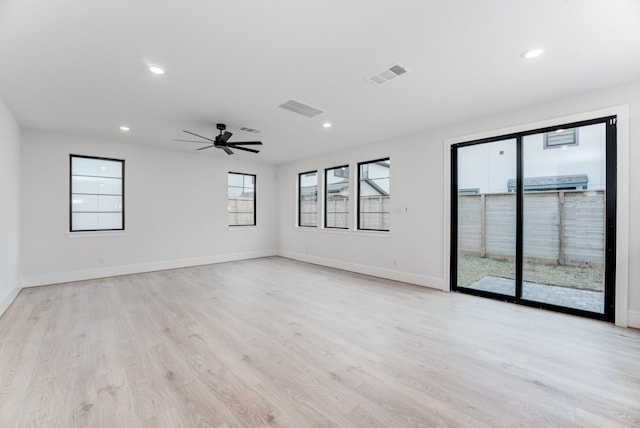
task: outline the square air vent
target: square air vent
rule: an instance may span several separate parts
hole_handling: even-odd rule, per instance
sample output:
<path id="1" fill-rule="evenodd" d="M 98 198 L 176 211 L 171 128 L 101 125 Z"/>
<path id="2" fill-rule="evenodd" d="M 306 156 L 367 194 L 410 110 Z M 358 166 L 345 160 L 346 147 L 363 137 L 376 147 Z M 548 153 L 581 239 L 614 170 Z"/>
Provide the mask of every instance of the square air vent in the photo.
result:
<path id="1" fill-rule="evenodd" d="M 395 78 L 407 73 L 407 69 L 400 65 L 396 64 L 383 71 L 368 78 L 366 80 L 376 86 L 380 86 Z"/>
<path id="2" fill-rule="evenodd" d="M 323 113 L 323 111 L 311 106 L 298 101 L 293 100 L 289 100 L 279 106 L 279 107 L 292 112 L 300 114 L 307 117 L 311 118 Z"/>

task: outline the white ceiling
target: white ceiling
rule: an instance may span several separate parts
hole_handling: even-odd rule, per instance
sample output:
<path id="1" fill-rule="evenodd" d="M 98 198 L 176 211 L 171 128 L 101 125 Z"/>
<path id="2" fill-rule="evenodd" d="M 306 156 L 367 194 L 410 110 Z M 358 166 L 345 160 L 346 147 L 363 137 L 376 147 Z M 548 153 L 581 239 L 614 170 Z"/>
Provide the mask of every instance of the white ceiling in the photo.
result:
<path id="1" fill-rule="evenodd" d="M 152 144 L 188 151 L 201 145 L 171 141 L 187 137 L 183 129 L 214 137 L 216 122 L 225 122 L 234 134 L 231 141 L 260 139 L 265 143 L 259 155 L 241 152 L 233 156 L 278 163 L 386 139 L 638 79 L 640 75 L 640 0 L 393 0 L 326 0 L 322 1 L 276 0 L 217 1 L 213 0 L 0 0 L 0 95 L 22 126 L 135 143 Z M 396 64 L 404 65 L 410 72 L 377 88 L 364 79 Z M 307 118 L 276 107 L 291 98 L 326 111 L 315 118 Z M 526 48 L 544 47 L 545 55 L 527 62 L 519 56 Z M 163 77 L 148 73 L 147 63 L 161 64 L 168 71 Z M 262 130 L 258 136 L 233 129 L 244 125 Z M 220 149 L 197 152 L 214 156 L 226 156 Z M 132 128 L 127 135 L 118 130 L 124 123 Z M 320 126 L 327 120 L 334 124 L 329 130 Z"/>

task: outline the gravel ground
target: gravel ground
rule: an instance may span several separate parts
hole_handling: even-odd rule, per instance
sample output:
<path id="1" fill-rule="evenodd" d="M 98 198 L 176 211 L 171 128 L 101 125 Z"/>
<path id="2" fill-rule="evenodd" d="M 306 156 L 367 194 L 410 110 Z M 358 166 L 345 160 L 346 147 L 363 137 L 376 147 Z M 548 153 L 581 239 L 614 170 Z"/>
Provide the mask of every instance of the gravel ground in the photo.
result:
<path id="1" fill-rule="evenodd" d="M 604 291 L 604 268 L 581 267 L 526 263 L 523 268 L 525 281 L 534 283 L 552 285 L 592 291 Z M 515 279 L 515 263 L 509 260 L 495 259 L 466 256 L 460 256 L 458 260 L 458 286 L 466 286 L 480 279 L 486 275 Z"/>

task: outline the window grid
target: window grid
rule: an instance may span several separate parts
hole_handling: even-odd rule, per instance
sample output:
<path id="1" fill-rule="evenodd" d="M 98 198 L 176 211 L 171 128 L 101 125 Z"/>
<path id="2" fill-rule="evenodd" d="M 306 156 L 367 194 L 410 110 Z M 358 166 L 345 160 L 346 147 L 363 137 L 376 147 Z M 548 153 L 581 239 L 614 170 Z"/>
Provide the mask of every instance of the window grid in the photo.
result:
<path id="1" fill-rule="evenodd" d="M 324 228 L 349 229 L 349 206 L 350 202 L 349 191 L 349 165 L 342 166 L 325 169 L 325 179 L 324 181 L 325 193 Z"/>
<path id="2" fill-rule="evenodd" d="M 357 230 L 390 231 L 390 158 L 385 158 L 366 162 L 358 163 L 358 171 Z"/>
<path id="3" fill-rule="evenodd" d="M 69 232 L 124 230 L 124 160 L 70 154 L 69 209 Z"/>
<path id="4" fill-rule="evenodd" d="M 256 175 L 240 173 L 228 172 L 228 226 L 256 226 Z"/>
<path id="5" fill-rule="evenodd" d="M 318 227 L 318 194 L 317 190 L 318 186 L 318 170 L 301 173 L 298 175 L 298 226 L 303 227 Z"/>

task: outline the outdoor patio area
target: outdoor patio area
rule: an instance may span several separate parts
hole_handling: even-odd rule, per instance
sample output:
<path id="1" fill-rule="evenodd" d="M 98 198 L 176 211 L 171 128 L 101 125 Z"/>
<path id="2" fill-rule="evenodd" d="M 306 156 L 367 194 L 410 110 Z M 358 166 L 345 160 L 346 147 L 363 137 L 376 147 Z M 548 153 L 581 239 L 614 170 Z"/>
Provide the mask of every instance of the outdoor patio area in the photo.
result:
<path id="1" fill-rule="evenodd" d="M 522 298 L 526 300 L 550 304 L 597 313 L 604 313 L 604 292 L 600 291 L 594 291 L 558 286 L 547 285 L 528 282 L 523 282 L 523 287 Z M 514 296 L 515 292 L 515 283 L 513 279 L 502 278 L 494 276 L 487 275 L 468 285 L 467 288 Z"/>

